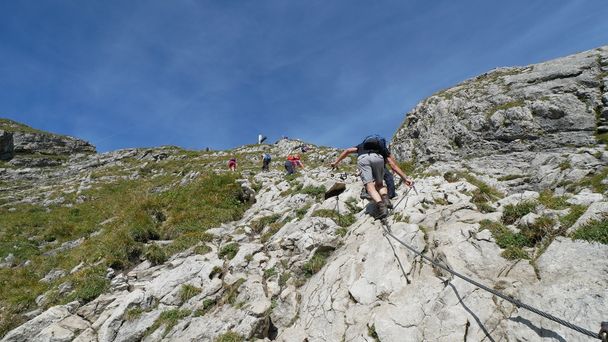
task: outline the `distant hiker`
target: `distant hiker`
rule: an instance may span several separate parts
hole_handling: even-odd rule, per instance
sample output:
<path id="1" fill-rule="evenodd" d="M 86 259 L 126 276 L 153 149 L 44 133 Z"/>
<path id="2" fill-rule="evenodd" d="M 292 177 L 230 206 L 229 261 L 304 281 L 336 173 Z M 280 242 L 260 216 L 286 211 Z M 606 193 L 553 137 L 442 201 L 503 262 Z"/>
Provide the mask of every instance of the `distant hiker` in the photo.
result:
<path id="1" fill-rule="evenodd" d="M 263 171 L 269 171 L 269 165 L 272 159 L 270 154 L 268 153 L 264 153 L 262 156 L 263 165 L 262 168 Z"/>
<path id="2" fill-rule="evenodd" d="M 228 166 L 231 171 L 236 171 L 237 165 L 237 160 L 235 158 L 231 158 L 228 162 Z"/>
<path id="3" fill-rule="evenodd" d="M 258 137 L 258 144 L 262 144 L 267 138 L 268 137 L 261 135 L 263 134 L 259 134 Z"/>
<path id="4" fill-rule="evenodd" d="M 304 153 L 306 153 L 310 148 L 306 145 L 302 145 L 301 147 L 301 151 Z"/>
<path id="5" fill-rule="evenodd" d="M 399 167 L 387 148 L 385 139 L 377 135 L 367 136 L 359 145 L 344 150 L 330 166 L 336 167 L 338 163 L 352 153 L 358 153 L 357 164 L 361 179 L 377 208 L 375 218 L 380 219 L 385 218 L 388 214 L 388 208 L 391 204 L 387 193 L 387 189 L 383 183 L 386 163 L 401 177 L 407 186 L 411 186 L 412 182 Z"/>
<path id="6" fill-rule="evenodd" d="M 305 168 L 304 167 L 303 163 L 302 163 L 299 155 L 289 155 L 284 165 L 288 175 L 290 174 L 294 174 L 297 170 L 298 167 L 303 168 Z"/>
<path id="7" fill-rule="evenodd" d="M 205 151 L 208 152 L 210 151 L 210 148 L 208 147 L 206 147 Z"/>

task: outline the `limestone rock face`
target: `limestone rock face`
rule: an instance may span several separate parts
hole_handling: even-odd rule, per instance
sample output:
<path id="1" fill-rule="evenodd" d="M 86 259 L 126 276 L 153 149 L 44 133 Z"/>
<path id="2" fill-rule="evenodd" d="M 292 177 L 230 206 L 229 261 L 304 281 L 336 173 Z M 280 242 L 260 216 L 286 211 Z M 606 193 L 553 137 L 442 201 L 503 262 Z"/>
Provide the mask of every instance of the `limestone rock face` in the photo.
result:
<path id="1" fill-rule="evenodd" d="M 81 153 L 96 153 L 95 147 L 86 141 L 77 138 L 61 135 L 51 133 L 34 129 L 23 124 L 7 119 L 0 119 L 0 159 L 3 159 L 2 155 L 10 153 L 19 154 L 66 155 Z"/>
<path id="2" fill-rule="evenodd" d="M 66 136 L 62 136 L 46 134 L 15 132 L 14 137 L 15 152 L 27 154 L 36 153 L 55 155 L 62 155 L 78 153 L 96 153 L 95 147 L 86 141 Z"/>
<path id="3" fill-rule="evenodd" d="M 512 178 L 508 188 L 531 189 L 546 186 L 554 186 L 560 182 L 577 180 L 589 173 L 597 170 L 598 164 L 606 164 L 605 159 L 600 161 L 603 147 L 586 156 L 592 157 L 594 153 L 598 158 L 586 158 L 582 149 L 589 151 L 599 145 L 595 135 L 606 131 L 608 116 L 608 46 L 525 67 L 499 68 L 437 93 L 418 104 L 413 110 L 406 114 L 405 121 L 393 137 L 391 148 L 399 159 L 414 159 L 420 163 L 457 164 L 461 168 L 468 165 L 478 169 L 483 168 L 483 173 Z M 572 165 L 572 160 L 566 161 L 561 158 L 565 154 L 577 155 L 577 165 Z M 562 171 L 569 162 L 573 170 L 568 173 Z"/>

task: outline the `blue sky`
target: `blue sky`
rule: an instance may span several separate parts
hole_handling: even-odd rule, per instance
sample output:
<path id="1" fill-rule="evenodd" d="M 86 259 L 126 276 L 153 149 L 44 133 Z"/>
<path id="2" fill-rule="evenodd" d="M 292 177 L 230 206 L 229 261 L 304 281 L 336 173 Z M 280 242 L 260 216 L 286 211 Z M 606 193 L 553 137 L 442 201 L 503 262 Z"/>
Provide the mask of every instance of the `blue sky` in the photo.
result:
<path id="1" fill-rule="evenodd" d="M 313 0 L 301 1 L 271 0 L 242 1 L 230 0 L 206 1 L 183 0 L 118 1 L 42 0 L 0 2 L 0 115 L 38 128 L 83 138 L 97 145 L 99 152 L 129 147 L 176 145 L 188 148 L 228 148 L 255 142 L 260 131 L 272 141 L 284 135 L 324 145 L 344 147 L 356 144 L 367 134 L 379 133 L 390 138 L 411 108 L 421 100 L 439 90 L 499 66 L 524 65 L 591 49 L 608 43 L 608 3 L 604 0 L 514 0 L 508 1 L 466 0 L 404 1 Z"/>

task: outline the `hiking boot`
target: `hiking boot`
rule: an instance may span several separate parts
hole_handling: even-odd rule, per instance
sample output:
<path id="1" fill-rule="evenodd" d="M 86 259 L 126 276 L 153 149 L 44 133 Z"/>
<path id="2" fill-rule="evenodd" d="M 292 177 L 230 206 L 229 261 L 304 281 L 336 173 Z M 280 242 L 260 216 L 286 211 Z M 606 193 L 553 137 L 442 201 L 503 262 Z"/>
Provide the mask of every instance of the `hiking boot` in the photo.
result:
<path id="1" fill-rule="evenodd" d="M 386 194 L 382 195 L 381 196 L 382 200 L 384 204 L 385 204 L 388 209 L 393 209 L 393 206 L 390 200 L 388 195 Z"/>
<path id="2" fill-rule="evenodd" d="M 381 201 L 382 202 L 377 202 L 376 205 L 377 209 L 375 215 L 375 219 L 383 219 L 387 217 L 388 215 L 388 208 L 387 208 L 385 203 Z"/>

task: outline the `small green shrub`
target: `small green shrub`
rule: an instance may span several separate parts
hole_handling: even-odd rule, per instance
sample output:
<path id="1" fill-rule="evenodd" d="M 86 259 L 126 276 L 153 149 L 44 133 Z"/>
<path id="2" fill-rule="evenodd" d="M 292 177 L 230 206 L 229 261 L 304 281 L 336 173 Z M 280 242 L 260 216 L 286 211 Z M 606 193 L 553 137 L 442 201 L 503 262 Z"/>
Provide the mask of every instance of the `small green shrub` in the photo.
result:
<path id="1" fill-rule="evenodd" d="M 235 242 L 234 242 L 223 246 L 220 250 L 218 254 L 219 258 L 225 258 L 229 260 L 233 259 L 236 255 L 238 252 L 239 248 L 239 244 Z"/>
<path id="2" fill-rule="evenodd" d="M 512 224 L 518 219 L 534 211 L 537 206 L 537 202 L 528 200 L 527 201 L 523 201 L 516 204 L 515 205 L 511 204 L 505 206 L 502 217 L 502 222 L 506 224 Z"/>
<path id="3" fill-rule="evenodd" d="M 336 234 L 341 237 L 343 237 L 347 234 L 348 230 L 346 228 L 342 227 L 341 227 L 337 229 L 336 230 Z"/>
<path id="4" fill-rule="evenodd" d="M 217 302 L 215 299 L 205 299 L 202 304 L 202 308 L 200 309 L 195 310 L 194 315 L 195 316 L 197 317 L 205 315 L 207 313 L 216 306 Z"/>
<path id="5" fill-rule="evenodd" d="M 608 244 L 608 217 L 604 216 L 601 220 L 593 220 L 587 223 L 579 228 L 572 234 L 572 238 L 575 239 L 598 242 L 604 244 Z"/>
<path id="6" fill-rule="evenodd" d="M 278 273 L 275 267 L 274 267 L 264 270 L 264 278 L 267 279 L 268 279 L 274 276 Z"/>
<path id="7" fill-rule="evenodd" d="M 229 331 L 219 336 L 213 341 L 216 342 L 243 342 L 244 338 L 236 332 Z"/>
<path id="8" fill-rule="evenodd" d="M 184 303 L 188 301 L 188 300 L 201 293 L 203 291 L 199 288 L 189 284 L 185 284 L 184 286 L 183 284 L 180 290 L 179 295 L 181 303 Z"/>
<path id="9" fill-rule="evenodd" d="M 521 227 L 521 234 L 523 234 L 529 242 L 529 246 L 533 246 L 539 242 L 544 238 L 549 236 L 553 233 L 552 228 L 555 224 L 555 220 L 553 218 L 546 216 L 542 216 L 537 218 L 534 223 L 528 226 Z"/>
<path id="10" fill-rule="evenodd" d="M 456 172 L 448 171 L 443 174 L 443 178 L 448 182 L 452 183 L 457 181 L 459 180 L 459 176 Z"/>
<path id="11" fill-rule="evenodd" d="M 168 256 L 163 248 L 155 244 L 152 244 L 146 248 L 146 253 L 145 251 L 144 257 L 153 265 L 158 265 L 162 264 L 166 261 L 168 260 Z"/>

